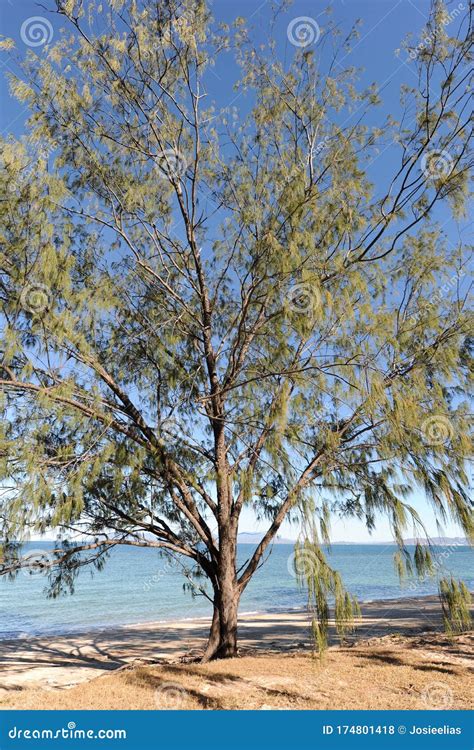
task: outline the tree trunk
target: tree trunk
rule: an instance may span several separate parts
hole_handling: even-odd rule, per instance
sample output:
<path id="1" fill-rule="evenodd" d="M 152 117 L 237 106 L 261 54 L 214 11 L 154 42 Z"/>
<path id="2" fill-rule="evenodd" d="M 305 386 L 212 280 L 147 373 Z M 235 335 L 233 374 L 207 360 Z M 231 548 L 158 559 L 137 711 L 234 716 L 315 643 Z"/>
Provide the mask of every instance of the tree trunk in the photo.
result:
<path id="1" fill-rule="evenodd" d="M 220 645 L 220 619 L 218 607 L 214 604 L 213 616 L 207 645 L 204 654 L 202 658 L 202 662 L 205 663 L 213 659 Z"/>
<path id="2" fill-rule="evenodd" d="M 215 602 L 213 616 L 208 641 L 202 660 L 203 663 L 216 659 L 232 658 L 238 656 L 237 639 L 238 613 L 239 596 L 237 591 L 233 590 L 220 601 Z"/>
<path id="3" fill-rule="evenodd" d="M 230 658 L 238 656 L 237 641 L 238 615 L 239 595 L 236 586 L 232 585 L 220 592 L 219 615 L 220 635 L 219 644 L 214 658 Z"/>
<path id="4" fill-rule="evenodd" d="M 221 571 L 219 578 L 219 588 L 214 590 L 214 605 L 213 616 L 207 645 L 201 661 L 206 662 L 215 659 L 236 657 L 238 653 L 237 643 L 238 611 L 240 596 L 240 590 L 235 579 L 235 568 L 230 566 L 225 570 Z"/>

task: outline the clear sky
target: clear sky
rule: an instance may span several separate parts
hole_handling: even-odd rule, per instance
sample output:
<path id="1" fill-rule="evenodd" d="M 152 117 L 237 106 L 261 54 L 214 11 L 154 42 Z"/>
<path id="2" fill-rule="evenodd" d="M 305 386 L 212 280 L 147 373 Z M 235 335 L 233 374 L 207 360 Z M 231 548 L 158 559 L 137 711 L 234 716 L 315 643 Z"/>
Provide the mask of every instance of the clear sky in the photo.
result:
<path id="1" fill-rule="evenodd" d="M 383 102 L 378 114 L 380 125 L 389 111 L 396 116 L 399 110 L 399 93 L 401 84 L 416 85 L 417 78 L 415 65 L 405 52 L 397 53 L 406 34 L 411 33 L 414 39 L 421 41 L 423 27 L 427 19 L 429 0 L 333 0 L 333 18 L 345 29 L 349 29 L 354 20 L 361 19 L 360 39 L 356 42 L 352 51 L 342 63 L 362 68 L 362 80 L 364 84 L 375 82 Z M 50 12 L 54 5 L 53 0 L 0 0 L 1 35 L 15 39 L 17 46 L 16 55 L 23 56 L 28 48 L 22 40 L 21 26 L 34 16 L 46 18 L 51 27 L 52 41 L 58 37 L 65 20 Z M 265 0 L 214 0 L 213 7 L 214 14 L 219 20 L 232 21 L 237 15 L 249 18 L 255 26 L 255 33 L 263 38 L 268 35 L 271 6 L 279 4 Z M 8 53 L 0 53 L 0 131 L 3 137 L 12 132 L 17 136 L 23 133 L 27 114 L 24 108 L 9 96 L 7 77 L 8 72 L 17 72 L 13 57 Z M 295 49 L 289 42 L 287 36 L 288 24 L 295 18 L 305 16 L 315 21 L 324 31 L 326 0 L 297 0 L 282 12 L 272 33 L 278 41 L 278 53 L 287 58 L 294 54 Z M 245 94 L 233 88 L 236 72 L 229 54 L 227 62 L 221 62 L 214 71 L 210 94 L 220 108 L 231 105 L 246 110 Z M 355 521 L 333 520 L 333 540 L 361 541 L 390 539 L 390 531 L 387 523 L 382 521 L 370 539 L 363 525 Z M 367 166 L 374 182 L 385 182 L 384 178 L 391 173 L 397 150 L 393 143 Z M 456 226 L 447 214 L 437 216 L 451 242 L 458 241 L 460 233 L 468 233 L 469 225 Z M 432 515 L 423 498 L 415 495 L 413 503 L 421 513 L 431 534 L 437 535 L 436 527 L 428 522 Z M 243 513 L 241 531 L 263 530 L 266 524 L 257 522 L 249 510 Z M 456 0 L 447 4 L 454 19 L 468 4 Z M 294 539 L 298 530 L 285 523 L 280 534 Z M 461 531 L 453 525 L 447 524 L 444 530 L 447 536 L 459 535 Z M 41 55 L 40 46 L 33 49 Z M 314 48 L 318 54 L 317 42 Z"/>

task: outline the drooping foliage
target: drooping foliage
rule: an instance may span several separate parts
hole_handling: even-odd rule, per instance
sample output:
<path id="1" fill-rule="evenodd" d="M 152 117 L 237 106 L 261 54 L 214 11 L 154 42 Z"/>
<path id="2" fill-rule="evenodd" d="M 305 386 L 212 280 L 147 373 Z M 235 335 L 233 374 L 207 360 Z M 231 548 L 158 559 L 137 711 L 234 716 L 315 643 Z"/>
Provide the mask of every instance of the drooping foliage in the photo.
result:
<path id="1" fill-rule="evenodd" d="M 458 581 L 454 577 L 442 579 L 439 584 L 439 593 L 442 606 L 444 626 L 447 633 L 452 635 L 461 633 L 468 630 L 472 627 L 471 609 L 472 603 L 472 598 L 471 594 L 463 581 Z"/>

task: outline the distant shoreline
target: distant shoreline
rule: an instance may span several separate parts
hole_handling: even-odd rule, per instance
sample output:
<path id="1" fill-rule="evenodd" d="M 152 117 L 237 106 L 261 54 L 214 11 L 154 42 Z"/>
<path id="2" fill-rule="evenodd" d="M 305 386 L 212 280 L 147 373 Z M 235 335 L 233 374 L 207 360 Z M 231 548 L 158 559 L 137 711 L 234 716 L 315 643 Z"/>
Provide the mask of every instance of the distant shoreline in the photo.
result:
<path id="1" fill-rule="evenodd" d="M 411 538 L 404 541 L 405 545 L 410 546 L 414 546 L 418 543 L 425 545 L 431 544 L 436 547 L 450 546 L 467 547 L 471 546 L 468 540 L 464 538 L 441 538 L 437 537 L 429 540 L 425 538 L 418 540 Z M 391 546 L 395 547 L 398 545 L 393 540 L 385 541 L 346 541 L 336 540 L 327 545 L 323 544 L 322 547 L 345 546 Z M 239 535 L 238 540 L 238 545 L 257 545 L 261 539 L 261 535 L 245 535 Z M 276 538 L 271 544 L 281 546 L 294 546 L 298 540 L 296 539 Z M 55 540 L 51 539 L 37 538 L 32 538 L 23 544 L 37 544 L 54 545 Z M 254 540 L 249 539 L 250 536 L 255 536 Z M 80 539 L 75 541 L 79 543 Z"/>
<path id="2" fill-rule="evenodd" d="M 405 545 L 410 546 L 414 546 L 417 544 L 439 546 L 471 546 L 466 538 L 458 537 L 434 537 L 429 539 L 425 538 L 421 538 L 418 540 L 414 538 L 409 538 L 404 541 Z M 336 540 L 330 542 L 330 545 L 322 545 L 323 547 L 330 546 L 398 546 L 393 540 L 385 541 L 377 541 L 373 540 L 367 541 L 352 541 Z M 261 534 L 246 533 L 238 535 L 238 544 L 258 544 L 261 538 Z M 295 545 L 298 539 L 276 538 L 273 542 L 273 544 L 280 545 Z"/>

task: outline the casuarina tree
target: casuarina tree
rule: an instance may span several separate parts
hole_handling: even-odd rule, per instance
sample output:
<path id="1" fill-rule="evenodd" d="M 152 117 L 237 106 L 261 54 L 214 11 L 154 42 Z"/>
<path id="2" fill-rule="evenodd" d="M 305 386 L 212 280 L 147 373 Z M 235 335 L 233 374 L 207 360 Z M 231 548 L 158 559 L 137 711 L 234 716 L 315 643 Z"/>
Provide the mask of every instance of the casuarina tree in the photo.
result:
<path id="1" fill-rule="evenodd" d="M 465 462 L 470 450 L 467 396 L 473 349 L 469 335 L 467 247 L 444 227 L 462 221 L 468 190 L 470 119 L 468 108 L 471 10 L 447 21 L 448 8 L 434 1 L 422 45 L 415 39 L 400 51 L 412 69 L 401 92 L 398 114 L 384 115 L 377 83 L 364 86 L 350 60 L 357 27 L 344 34 L 329 16 L 324 24 L 277 13 L 264 38 L 240 17 L 230 27 L 214 22 L 206 2 L 163 0 L 50 0 L 31 32 L 35 41 L 16 51 L 10 39 L 2 45 L 14 60 L 19 54 L 22 72 L 11 77 L 12 92 L 29 110 L 25 137 L 3 139 L 1 160 L 0 291 L 2 326 L 0 372 L 2 400 L 0 534 L 3 541 L 0 573 L 14 574 L 31 563 L 21 544 L 32 535 L 55 533 L 57 544 L 33 563 L 47 572 L 52 596 L 73 587 L 76 574 L 88 564 L 101 568 L 114 547 L 154 547 L 179 560 L 193 587 L 212 602 L 213 620 L 203 659 L 236 656 L 238 603 L 285 520 L 301 529 L 293 566 L 307 587 L 316 638 L 324 646 L 331 604 L 340 633 L 349 627 L 357 605 L 324 555 L 332 517 L 361 518 L 370 530 L 387 517 L 398 549 L 395 562 L 402 573 L 430 569 L 429 547 L 418 544 L 412 556 L 403 542 L 408 533 L 420 539 L 428 534 L 410 496 L 422 494 L 439 523 L 452 518 L 469 536 L 472 522 Z M 237 559 L 238 524 L 244 509 L 266 524 L 266 532 L 247 559 Z M 236 87 L 224 109 L 215 71 L 233 71 Z"/>

